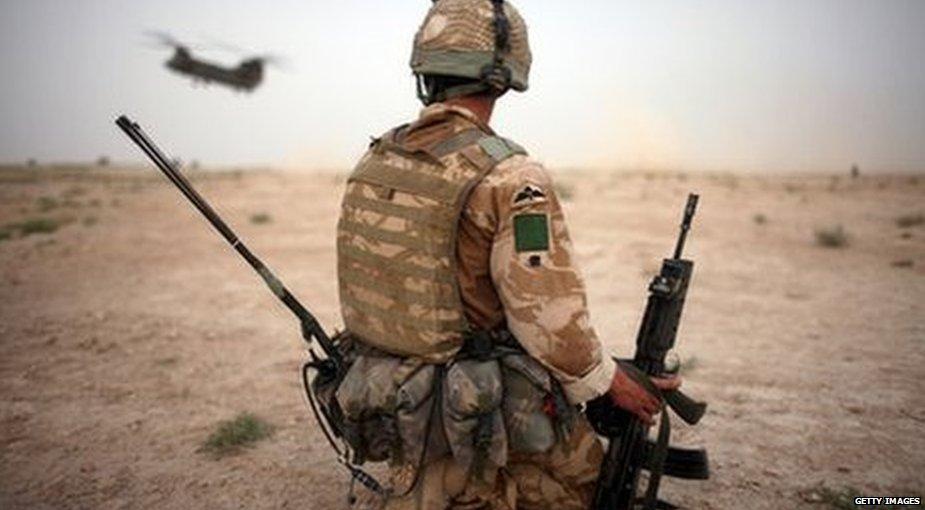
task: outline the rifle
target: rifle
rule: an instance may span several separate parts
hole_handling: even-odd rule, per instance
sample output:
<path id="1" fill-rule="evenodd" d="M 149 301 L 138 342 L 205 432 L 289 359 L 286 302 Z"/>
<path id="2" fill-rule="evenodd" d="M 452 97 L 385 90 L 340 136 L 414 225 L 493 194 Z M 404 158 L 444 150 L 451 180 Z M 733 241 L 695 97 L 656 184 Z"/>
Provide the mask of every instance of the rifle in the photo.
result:
<path id="1" fill-rule="evenodd" d="M 307 345 L 310 360 L 304 363 L 301 372 L 303 385 L 312 411 L 323 433 L 338 457 L 338 461 L 350 471 L 352 480 L 357 480 L 369 489 L 381 494 L 385 491 L 374 478 L 352 463 L 349 445 L 343 440 L 343 413 L 333 395 L 333 391 L 318 391 L 322 388 L 336 388 L 345 375 L 348 367 L 337 342 L 337 336 L 333 341 L 314 316 L 286 287 L 259 258 L 255 256 L 174 165 L 147 136 L 138 124 L 121 114 L 115 123 L 149 158 L 156 166 L 260 276 L 272 292 L 299 320 L 302 336 Z M 319 356 L 313 348 L 316 342 L 325 356 Z M 310 373 L 313 369 L 317 373 L 310 382 Z"/>
<path id="2" fill-rule="evenodd" d="M 608 393 L 589 402 L 585 413 L 597 432 L 610 440 L 602 463 L 591 510 L 631 510 L 641 505 L 645 510 L 678 508 L 656 498 L 662 475 L 701 480 L 710 477 L 706 450 L 669 447 L 670 422 L 667 410 L 662 412 L 656 442 L 648 440 L 648 426 L 630 413 L 615 407 Z M 690 194 L 684 211 L 680 235 L 672 258 L 664 259 L 660 272 L 650 283 L 648 301 L 636 339 L 636 352 L 632 360 L 618 362 L 621 369 L 652 393 L 658 395 L 686 423 L 693 425 L 700 421 L 706 410 L 706 404 L 695 401 L 679 391 L 660 392 L 647 378 L 669 375 L 677 371 L 678 367 L 666 362 L 666 356 L 674 346 L 686 295 L 693 269 L 693 262 L 682 258 L 682 253 L 698 201 L 698 195 Z M 643 469 L 650 471 L 645 494 L 641 499 L 636 496 L 640 474 Z"/>

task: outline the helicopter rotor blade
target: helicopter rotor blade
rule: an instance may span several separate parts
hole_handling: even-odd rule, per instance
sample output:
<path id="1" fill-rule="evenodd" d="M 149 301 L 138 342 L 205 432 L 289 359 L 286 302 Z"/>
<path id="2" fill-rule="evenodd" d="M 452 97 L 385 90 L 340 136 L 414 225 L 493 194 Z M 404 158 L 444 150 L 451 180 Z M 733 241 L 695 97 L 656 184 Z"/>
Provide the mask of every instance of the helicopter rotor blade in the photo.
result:
<path id="1" fill-rule="evenodd" d="M 271 66 L 284 71 L 288 71 L 292 69 L 291 61 L 287 58 L 281 55 L 275 54 L 262 54 L 260 55 L 256 55 L 250 58 L 259 61 L 266 65 Z"/>
<path id="2" fill-rule="evenodd" d="M 151 41 L 145 45 L 151 47 L 170 47 L 175 49 L 182 48 L 189 50 L 197 50 L 201 49 L 201 45 L 193 45 L 185 43 L 181 41 L 168 32 L 159 30 L 147 30 L 142 33 Z"/>
<path id="3" fill-rule="evenodd" d="M 227 52 L 241 56 L 251 54 L 254 52 L 241 46 L 233 44 L 217 38 L 209 36 L 200 38 L 207 41 L 207 47 Z"/>
<path id="4" fill-rule="evenodd" d="M 185 46 L 184 44 L 167 32 L 155 30 L 146 30 L 143 34 L 152 39 L 158 44 L 165 46 L 176 47 L 181 46 Z"/>

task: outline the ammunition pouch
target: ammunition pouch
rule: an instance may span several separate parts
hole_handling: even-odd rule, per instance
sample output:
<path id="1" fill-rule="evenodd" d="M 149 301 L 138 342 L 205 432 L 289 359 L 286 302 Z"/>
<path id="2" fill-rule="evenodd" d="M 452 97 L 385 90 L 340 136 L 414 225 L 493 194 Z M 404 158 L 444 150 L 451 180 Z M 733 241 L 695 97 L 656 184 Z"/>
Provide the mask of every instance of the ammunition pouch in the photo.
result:
<path id="1" fill-rule="evenodd" d="M 312 408 L 321 413 L 325 423 L 321 425 L 327 428 L 335 437 L 345 437 L 347 432 L 346 421 L 341 407 L 336 397 L 336 393 L 343 380 L 343 374 L 331 359 L 320 359 L 313 358 L 302 365 L 302 377 L 304 388 L 309 399 L 312 403 Z M 350 335 L 344 332 L 339 332 L 332 337 L 332 342 L 347 367 L 351 366 L 355 357 L 356 343 Z M 314 377 L 310 377 L 312 370 L 316 371 Z"/>
<path id="2" fill-rule="evenodd" d="M 394 465 L 421 465 L 450 454 L 472 476 L 480 477 L 506 465 L 509 452 L 540 453 L 547 451 L 568 432 L 577 414 L 575 407 L 568 404 L 561 388 L 546 368 L 519 348 L 511 335 L 494 333 L 469 334 L 459 353 L 446 365 L 429 364 L 420 359 L 394 356 L 359 342 L 352 352 L 350 366 L 336 390 L 336 401 L 342 411 L 343 435 L 354 452 L 354 462 L 387 461 Z"/>
<path id="3" fill-rule="evenodd" d="M 433 395 L 435 366 L 425 364 L 418 359 L 393 356 L 367 346 L 360 350 L 335 394 L 343 410 L 345 426 L 345 438 L 353 450 L 358 464 L 367 461 L 377 462 L 386 460 L 399 461 L 405 459 L 411 452 L 405 452 L 402 446 L 424 444 L 429 406 L 424 405 Z"/>
<path id="4" fill-rule="evenodd" d="M 520 453 L 541 453 L 547 451 L 568 432 L 577 413 L 569 405 L 561 406 L 565 401 L 564 395 L 548 371 L 534 359 L 524 354 L 511 354 L 502 358 L 502 371 L 504 382 L 504 398 L 502 409 L 511 450 Z"/>
<path id="5" fill-rule="evenodd" d="M 443 407 L 444 429 L 453 457 L 467 472 L 479 476 L 485 473 L 488 462 L 498 468 L 507 464 L 507 440 L 501 408 L 504 391 L 500 365 L 497 359 L 478 360 L 474 358 L 455 361 L 448 367 L 444 383 L 444 397 Z"/>

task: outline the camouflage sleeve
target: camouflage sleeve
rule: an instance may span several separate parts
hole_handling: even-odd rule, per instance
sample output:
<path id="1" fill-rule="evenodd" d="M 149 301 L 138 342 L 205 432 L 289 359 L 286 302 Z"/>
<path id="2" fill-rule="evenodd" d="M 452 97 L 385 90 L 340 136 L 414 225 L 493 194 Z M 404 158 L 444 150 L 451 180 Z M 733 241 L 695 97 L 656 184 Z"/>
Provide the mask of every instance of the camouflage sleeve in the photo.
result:
<path id="1" fill-rule="evenodd" d="M 602 355 L 602 347 L 590 323 L 584 282 L 573 258 L 573 249 L 561 207 L 549 176 L 542 166 L 524 156 L 515 156 L 501 163 L 482 183 L 480 193 L 486 198 L 491 197 L 494 228 L 490 265 L 492 279 L 503 305 L 508 327 L 529 354 L 544 364 L 561 383 L 569 400 L 574 403 L 587 401 L 607 391 L 616 367 L 611 357 Z"/>

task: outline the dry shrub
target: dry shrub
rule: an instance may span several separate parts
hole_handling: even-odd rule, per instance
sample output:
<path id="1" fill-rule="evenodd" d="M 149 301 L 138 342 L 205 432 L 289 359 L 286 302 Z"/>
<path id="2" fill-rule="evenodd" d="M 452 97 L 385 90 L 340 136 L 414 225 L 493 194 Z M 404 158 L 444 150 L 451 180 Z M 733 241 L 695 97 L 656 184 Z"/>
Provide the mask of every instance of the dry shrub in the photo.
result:
<path id="1" fill-rule="evenodd" d="M 243 412 L 231 420 L 220 421 L 216 430 L 211 434 L 200 448 L 199 451 L 211 454 L 216 458 L 239 452 L 244 447 L 252 445 L 262 439 L 269 437 L 273 430 L 273 426 L 251 413 Z"/>
<path id="2" fill-rule="evenodd" d="M 895 220 L 896 225 L 901 228 L 908 228 L 925 224 L 925 214 L 919 213 L 915 213 L 913 214 L 909 214 L 898 217 Z"/>
<path id="3" fill-rule="evenodd" d="M 250 216 L 250 223 L 257 225 L 261 225 L 266 224 L 272 222 L 272 217 L 267 213 L 256 213 Z"/>
<path id="4" fill-rule="evenodd" d="M 13 237 L 13 234 L 17 234 L 21 237 L 25 237 L 33 234 L 52 233 L 70 221 L 69 219 L 42 217 L 36 217 L 32 218 L 28 218 L 22 221 L 13 223 L 9 223 L 0 227 L 0 238 L 7 239 Z"/>
<path id="5" fill-rule="evenodd" d="M 848 246 L 848 236 L 841 224 L 831 228 L 820 228 L 815 231 L 815 236 L 816 244 L 828 248 L 842 248 Z"/>

